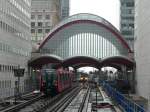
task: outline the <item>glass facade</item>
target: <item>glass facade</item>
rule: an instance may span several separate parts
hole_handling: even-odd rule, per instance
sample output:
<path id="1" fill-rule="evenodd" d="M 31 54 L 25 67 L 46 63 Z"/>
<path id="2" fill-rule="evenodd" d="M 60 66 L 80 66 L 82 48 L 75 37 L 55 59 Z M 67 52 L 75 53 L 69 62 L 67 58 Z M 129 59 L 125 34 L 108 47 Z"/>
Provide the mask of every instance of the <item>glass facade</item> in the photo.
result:
<path id="1" fill-rule="evenodd" d="M 126 39 L 132 50 L 134 49 L 134 0 L 120 0 L 120 30 L 125 39 Z"/>
<path id="2" fill-rule="evenodd" d="M 83 22 L 84 23 L 78 23 L 72 24 L 66 27 L 59 31 L 54 35 L 45 43 L 41 49 L 42 54 L 43 53 L 47 53 L 54 54 L 63 58 L 63 59 L 68 58 L 74 56 L 91 56 L 99 59 L 102 58 L 119 55 L 123 55 L 127 56 L 128 55 L 128 51 L 122 44 L 118 38 L 109 30 L 102 26 L 100 26 L 96 24 Z M 51 33 L 60 27 L 64 25 L 69 22 L 72 22 L 78 20 L 90 20 L 105 24 L 106 25 L 113 29 L 114 31 L 118 32 L 112 25 L 102 18 L 101 17 L 89 14 L 78 14 L 76 15 L 69 17 L 71 18 L 66 19 L 59 24 L 53 29 L 52 28 Z"/>
<path id="3" fill-rule="evenodd" d="M 69 1 L 71 0 L 60 0 L 61 6 L 61 12 L 60 10 L 61 14 L 61 18 L 62 20 L 67 17 L 69 16 Z"/>

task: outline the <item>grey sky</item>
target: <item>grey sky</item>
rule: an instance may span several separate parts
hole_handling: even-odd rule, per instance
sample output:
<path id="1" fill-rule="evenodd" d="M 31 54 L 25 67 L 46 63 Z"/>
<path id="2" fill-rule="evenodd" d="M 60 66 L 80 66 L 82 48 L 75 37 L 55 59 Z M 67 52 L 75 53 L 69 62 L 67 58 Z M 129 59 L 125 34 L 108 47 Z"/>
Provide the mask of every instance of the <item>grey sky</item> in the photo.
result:
<path id="1" fill-rule="evenodd" d="M 92 13 L 100 16 L 104 18 L 114 25 L 118 30 L 119 28 L 119 16 L 120 10 L 119 12 L 120 6 L 119 0 L 69 0 L 71 1 L 70 6 L 71 4 L 70 9 L 70 15 L 71 15 L 79 13 Z M 87 72 L 93 70 L 93 68 L 87 67 L 89 68 L 85 67 L 87 68 L 80 68 L 80 70 L 83 70 Z"/>
<path id="2" fill-rule="evenodd" d="M 92 13 L 100 16 L 104 18 L 110 22 L 116 27 L 117 27 L 118 30 L 119 28 L 119 12 L 120 14 L 119 9 L 120 7 L 119 0 L 71 0 L 70 7 L 70 13 L 71 15 L 79 13 Z"/>

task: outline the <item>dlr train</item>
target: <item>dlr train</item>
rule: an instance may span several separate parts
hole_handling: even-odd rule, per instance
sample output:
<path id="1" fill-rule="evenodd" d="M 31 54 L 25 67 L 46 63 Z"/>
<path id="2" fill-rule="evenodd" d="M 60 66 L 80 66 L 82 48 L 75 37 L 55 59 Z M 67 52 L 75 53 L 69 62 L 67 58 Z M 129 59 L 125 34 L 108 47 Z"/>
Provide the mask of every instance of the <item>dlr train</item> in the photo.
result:
<path id="1" fill-rule="evenodd" d="M 79 81 L 84 83 L 85 82 L 89 81 L 88 80 L 88 75 L 83 73 L 80 75 L 80 77 Z"/>
<path id="2" fill-rule="evenodd" d="M 58 68 L 60 69 L 43 69 L 41 73 L 41 82 L 40 87 L 41 85 L 40 90 L 43 94 L 44 93 L 45 96 L 54 96 L 59 93 L 72 86 L 73 78 L 74 80 L 74 75 L 75 75 L 73 71 L 69 71 L 62 68 Z"/>

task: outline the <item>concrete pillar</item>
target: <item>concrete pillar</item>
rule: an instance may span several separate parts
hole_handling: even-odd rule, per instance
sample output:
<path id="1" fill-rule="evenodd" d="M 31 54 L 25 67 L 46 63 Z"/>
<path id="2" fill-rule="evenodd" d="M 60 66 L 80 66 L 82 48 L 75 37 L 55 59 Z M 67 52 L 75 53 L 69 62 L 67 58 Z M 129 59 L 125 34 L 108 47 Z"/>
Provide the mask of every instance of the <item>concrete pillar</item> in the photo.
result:
<path id="1" fill-rule="evenodd" d="M 136 67 L 134 66 L 132 71 L 132 75 L 131 73 L 132 77 L 131 83 L 132 91 L 130 92 L 135 93 L 136 93 L 136 87 L 137 83 L 136 79 L 135 75 L 136 77 Z"/>
<path id="2" fill-rule="evenodd" d="M 121 66 L 122 71 L 123 79 L 128 80 L 127 74 L 127 70 L 126 66 L 122 65 Z"/>
<path id="3" fill-rule="evenodd" d="M 74 68 L 75 74 L 75 80 L 79 79 L 79 75 L 76 68 Z"/>

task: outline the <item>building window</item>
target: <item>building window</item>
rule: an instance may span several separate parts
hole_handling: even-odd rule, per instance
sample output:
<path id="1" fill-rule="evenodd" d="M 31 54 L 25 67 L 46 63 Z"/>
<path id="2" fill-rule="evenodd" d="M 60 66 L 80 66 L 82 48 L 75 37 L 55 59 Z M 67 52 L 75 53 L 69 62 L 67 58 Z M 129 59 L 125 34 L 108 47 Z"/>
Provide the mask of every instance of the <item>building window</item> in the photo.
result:
<path id="1" fill-rule="evenodd" d="M 35 40 L 35 37 L 32 37 L 32 40 Z"/>
<path id="2" fill-rule="evenodd" d="M 50 26 L 50 22 L 45 22 L 45 26 L 48 27 Z"/>
<path id="3" fill-rule="evenodd" d="M 1 42 L 0 44 L 0 50 L 2 50 L 2 46 L 3 46 Z"/>
<path id="4" fill-rule="evenodd" d="M 122 28 L 128 26 L 125 24 L 121 24 L 121 26 Z"/>
<path id="5" fill-rule="evenodd" d="M 134 24 L 129 24 L 129 27 L 134 28 Z"/>
<path id="6" fill-rule="evenodd" d="M 42 22 L 38 22 L 38 27 L 42 27 Z"/>
<path id="7" fill-rule="evenodd" d="M 0 71 L 2 71 L 2 65 L 0 65 Z"/>
<path id="8" fill-rule="evenodd" d="M 45 18 L 46 19 L 50 19 L 50 15 L 46 15 Z"/>
<path id="9" fill-rule="evenodd" d="M 126 6 L 129 7 L 134 7 L 134 2 L 130 2 L 126 3 Z"/>
<path id="10" fill-rule="evenodd" d="M 6 27 L 6 24 L 4 22 L 3 24 L 3 28 L 5 31 Z"/>
<path id="11" fill-rule="evenodd" d="M 38 33 L 42 33 L 42 29 L 38 29 Z"/>
<path id="12" fill-rule="evenodd" d="M 0 21 L 0 26 L 2 29 L 2 21 Z"/>
<path id="13" fill-rule="evenodd" d="M 35 33 L 35 29 L 31 29 L 31 33 Z"/>
<path id="14" fill-rule="evenodd" d="M 42 19 L 42 15 L 38 15 L 38 19 Z"/>
<path id="15" fill-rule="evenodd" d="M 31 19 L 35 19 L 35 15 L 31 15 Z"/>
<path id="16" fill-rule="evenodd" d="M 46 29 L 45 32 L 45 33 L 49 33 L 50 29 Z"/>
<path id="17" fill-rule="evenodd" d="M 4 81 L 2 81 L 2 88 L 6 88 L 3 86 L 5 86 L 4 83 Z"/>
<path id="18" fill-rule="evenodd" d="M 35 27 L 35 22 L 31 22 L 31 27 Z"/>
<path id="19" fill-rule="evenodd" d="M 122 19 L 132 21 L 134 21 L 134 17 L 122 17 Z"/>
<path id="20" fill-rule="evenodd" d="M 132 35 L 133 34 L 132 31 L 122 31 L 122 34 L 125 35 Z"/>

